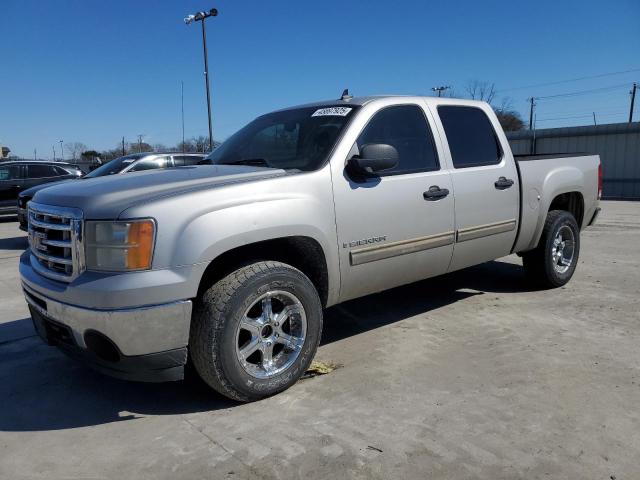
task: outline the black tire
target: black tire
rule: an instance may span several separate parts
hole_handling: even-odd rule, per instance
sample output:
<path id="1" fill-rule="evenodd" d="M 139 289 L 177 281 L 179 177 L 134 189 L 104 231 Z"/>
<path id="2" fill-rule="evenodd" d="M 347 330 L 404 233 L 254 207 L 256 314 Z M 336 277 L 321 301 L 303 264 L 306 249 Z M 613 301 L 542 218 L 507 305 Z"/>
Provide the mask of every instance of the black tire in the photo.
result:
<path id="1" fill-rule="evenodd" d="M 567 211 L 553 210 L 548 213 L 543 229 L 542 235 L 537 248 L 522 255 L 525 274 L 532 283 L 545 288 L 556 288 L 564 285 L 570 280 L 574 273 L 579 259 L 580 243 L 580 233 L 578 225 L 573 215 Z M 563 272 L 558 271 L 553 256 L 554 240 L 563 227 L 569 228 L 573 234 L 573 256 L 569 268 Z"/>
<path id="2" fill-rule="evenodd" d="M 283 391 L 296 382 L 309 366 L 316 352 L 320 340 L 322 328 L 322 305 L 314 285 L 302 272 L 289 265 L 272 261 L 262 261 L 245 266 L 228 275 L 206 290 L 196 302 L 191 325 L 189 347 L 195 369 L 205 383 L 223 395 L 238 401 L 254 401 Z M 299 354 L 293 363 L 285 370 L 269 378 L 257 378 L 249 374 L 240 361 L 236 352 L 239 323 L 249 308 L 268 292 L 276 290 L 290 293 L 301 302 L 306 318 L 306 335 Z"/>

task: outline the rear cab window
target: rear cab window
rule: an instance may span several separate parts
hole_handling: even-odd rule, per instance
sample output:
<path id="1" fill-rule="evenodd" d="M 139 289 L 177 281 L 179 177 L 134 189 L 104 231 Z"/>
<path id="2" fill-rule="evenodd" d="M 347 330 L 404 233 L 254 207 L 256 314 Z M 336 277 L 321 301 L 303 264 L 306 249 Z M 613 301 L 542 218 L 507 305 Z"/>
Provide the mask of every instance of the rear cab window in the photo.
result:
<path id="1" fill-rule="evenodd" d="M 135 163 L 133 167 L 128 171 L 135 172 L 156 169 L 160 169 L 167 168 L 170 166 L 168 157 L 164 156 L 162 157 L 158 157 L 147 159 L 140 160 L 139 162 Z"/>
<path id="2" fill-rule="evenodd" d="M 481 108 L 466 106 L 441 106 L 437 108 L 445 133 L 455 168 L 465 168 L 500 164 L 503 154 L 498 137 L 488 117 Z"/>
<path id="3" fill-rule="evenodd" d="M 181 166 L 188 166 L 199 165 L 205 163 L 204 156 L 188 155 L 177 155 L 179 156 L 174 155 L 173 158 L 174 166 L 178 167 Z"/>

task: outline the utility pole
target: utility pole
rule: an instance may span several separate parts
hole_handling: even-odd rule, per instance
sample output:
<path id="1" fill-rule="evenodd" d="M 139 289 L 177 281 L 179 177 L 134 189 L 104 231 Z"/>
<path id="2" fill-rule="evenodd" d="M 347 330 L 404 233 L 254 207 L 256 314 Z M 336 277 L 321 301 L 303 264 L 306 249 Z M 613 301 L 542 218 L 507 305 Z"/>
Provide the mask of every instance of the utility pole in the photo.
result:
<path id="1" fill-rule="evenodd" d="M 142 153 L 142 139 L 144 135 L 143 134 L 139 134 L 138 137 L 139 150 L 138 153 Z"/>
<path id="2" fill-rule="evenodd" d="M 442 92 L 443 92 L 451 88 L 450 86 L 439 86 L 437 87 L 432 87 L 431 91 L 437 92 L 437 96 L 440 97 L 442 96 Z"/>
<path id="3" fill-rule="evenodd" d="M 535 155 L 536 153 L 537 148 L 536 129 L 535 130 L 536 122 L 536 117 L 534 116 L 532 124 L 533 124 L 533 133 L 531 143 L 531 147 L 530 151 L 531 155 Z"/>
<path id="4" fill-rule="evenodd" d="M 629 123 L 632 123 L 633 119 L 634 106 L 637 87 L 637 83 L 635 81 L 630 92 L 631 98 L 630 110 L 629 117 Z"/>
<path id="5" fill-rule="evenodd" d="M 37 160 L 37 149 L 34 149 L 34 161 Z"/>
<path id="6" fill-rule="evenodd" d="M 122 156 L 125 156 L 126 155 L 125 146 L 125 139 L 123 135 L 122 140 Z"/>
<path id="7" fill-rule="evenodd" d="M 64 161 L 64 157 L 63 144 L 63 140 L 61 140 L 59 141 L 60 145 L 61 157 L 61 161 Z"/>
<path id="8" fill-rule="evenodd" d="M 55 162 L 56 160 L 55 145 L 52 145 L 53 155 L 53 161 Z"/>
<path id="9" fill-rule="evenodd" d="M 200 21 L 202 28 L 203 49 L 204 55 L 204 63 L 205 71 L 204 71 L 206 91 L 208 116 L 209 142 L 209 150 L 213 151 L 212 122 L 210 92 L 208 69 L 208 57 L 206 37 L 205 19 L 209 17 L 214 17 L 218 15 L 218 9 L 213 8 L 206 12 L 202 11 L 184 18 L 184 22 L 188 25 L 194 21 Z"/>
<path id="10" fill-rule="evenodd" d="M 597 125 L 595 112 L 593 112 L 593 116 L 594 126 Z"/>
<path id="11" fill-rule="evenodd" d="M 181 108 L 182 130 L 182 152 L 184 155 L 185 151 L 185 134 L 184 113 L 184 83 L 185 82 L 181 81 Z"/>
<path id="12" fill-rule="evenodd" d="M 529 126 L 529 130 L 532 130 L 533 128 L 534 108 L 536 104 L 535 103 L 535 97 L 531 97 L 527 100 L 530 102 L 530 111 Z"/>

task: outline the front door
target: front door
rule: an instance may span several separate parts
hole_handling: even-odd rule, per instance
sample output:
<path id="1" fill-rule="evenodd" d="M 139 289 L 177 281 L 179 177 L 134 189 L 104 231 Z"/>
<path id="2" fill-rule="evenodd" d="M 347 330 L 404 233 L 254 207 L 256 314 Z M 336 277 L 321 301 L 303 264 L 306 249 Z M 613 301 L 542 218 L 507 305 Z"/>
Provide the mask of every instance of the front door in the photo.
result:
<path id="1" fill-rule="evenodd" d="M 450 105 L 442 104 L 437 107 L 437 114 L 441 122 L 450 152 L 451 163 L 454 167 L 451 172 L 455 194 L 455 211 L 457 236 L 450 270 L 456 270 L 508 255 L 511 251 L 516 237 L 519 208 L 519 193 L 518 176 L 514 160 L 510 152 L 504 152 L 496 132 L 501 131 L 495 116 L 489 107 Z"/>
<path id="2" fill-rule="evenodd" d="M 370 106 L 362 109 L 361 116 L 369 115 L 365 125 L 361 120 L 355 124 L 357 138 L 345 160 L 357 154 L 364 144 L 384 144 L 394 146 L 400 157 L 396 167 L 365 179 L 355 179 L 345 170 L 343 162 L 332 166 L 341 275 L 341 301 L 433 276 L 446 272 L 452 253 L 454 237 L 454 204 L 450 173 L 439 160 L 440 156 L 432 134 L 428 115 L 422 104 L 409 103 L 405 105 L 392 105 L 378 109 Z M 449 195 L 430 195 L 438 187 L 442 193 L 448 189 Z"/>

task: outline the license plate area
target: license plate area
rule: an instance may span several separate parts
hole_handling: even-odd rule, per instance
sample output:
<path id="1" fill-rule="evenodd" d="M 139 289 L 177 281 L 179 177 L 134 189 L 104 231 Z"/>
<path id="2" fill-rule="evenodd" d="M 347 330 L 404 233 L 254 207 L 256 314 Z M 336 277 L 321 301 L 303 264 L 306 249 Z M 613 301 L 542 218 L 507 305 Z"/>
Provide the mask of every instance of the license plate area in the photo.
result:
<path id="1" fill-rule="evenodd" d="M 29 308 L 34 326 L 37 333 L 47 344 L 52 345 L 64 344 L 73 346 L 76 345 L 72 331 L 69 327 L 54 320 L 44 315 L 32 306 L 29 304 Z"/>

